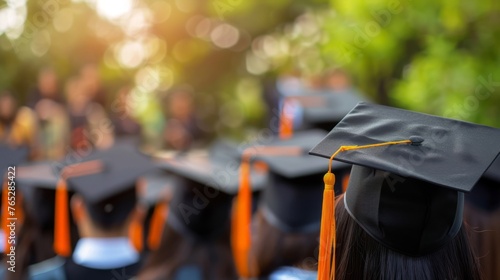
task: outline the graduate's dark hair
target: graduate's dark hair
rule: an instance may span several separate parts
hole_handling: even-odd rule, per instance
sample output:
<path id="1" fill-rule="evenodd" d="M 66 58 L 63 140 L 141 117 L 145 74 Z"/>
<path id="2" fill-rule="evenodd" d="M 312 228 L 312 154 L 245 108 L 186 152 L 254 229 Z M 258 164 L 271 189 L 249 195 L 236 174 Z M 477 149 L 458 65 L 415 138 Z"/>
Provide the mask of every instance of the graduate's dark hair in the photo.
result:
<path id="1" fill-rule="evenodd" d="M 339 196 L 336 207 L 337 238 L 336 257 L 336 280 L 343 280 L 349 279 L 376 280 L 382 279 L 387 280 L 403 279 L 408 280 L 445 279 L 460 279 L 477 280 L 481 279 L 478 265 L 478 261 L 474 255 L 468 240 L 467 229 L 464 223 L 455 238 L 439 250 L 429 255 L 418 257 L 412 257 L 401 254 L 385 247 L 368 235 L 355 221 L 348 213 L 344 205 L 343 196 Z"/>
<path id="2" fill-rule="evenodd" d="M 260 209 L 256 214 L 254 220 L 256 228 L 252 243 L 251 256 L 249 261 L 252 272 L 257 277 L 267 276 L 277 269 L 283 266 L 293 266 L 308 270 L 317 270 L 317 257 L 319 230 L 310 232 L 297 232 L 293 233 L 285 232 L 274 226 L 266 220 Z"/>
<path id="3" fill-rule="evenodd" d="M 124 226 L 129 219 L 130 215 L 135 207 L 136 206 L 137 196 L 135 187 L 131 187 L 120 194 L 115 196 L 111 199 L 106 200 L 98 203 L 92 204 L 84 200 L 87 210 L 94 225 L 103 230 L 112 230 Z"/>
<path id="4" fill-rule="evenodd" d="M 153 280 L 174 279 L 179 270 L 184 267 L 194 266 L 198 268 L 201 273 L 204 280 L 237 279 L 231 252 L 229 239 L 229 228 L 225 231 L 216 239 L 203 240 L 190 235 L 184 235 L 175 230 L 167 223 L 164 229 L 161 243 L 158 249 L 150 254 L 142 270 L 138 276 L 138 280 Z"/>

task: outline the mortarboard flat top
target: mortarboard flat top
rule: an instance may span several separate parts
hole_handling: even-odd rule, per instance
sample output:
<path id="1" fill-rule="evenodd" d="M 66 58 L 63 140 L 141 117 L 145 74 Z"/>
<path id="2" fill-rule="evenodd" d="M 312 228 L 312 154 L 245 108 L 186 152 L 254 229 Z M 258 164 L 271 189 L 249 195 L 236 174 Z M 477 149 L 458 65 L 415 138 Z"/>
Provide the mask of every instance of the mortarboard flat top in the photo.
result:
<path id="1" fill-rule="evenodd" d="M 8 146 L 4 144 L 0 144 L 0 171 L 3 177 L 3 173 L 11 166 L 15 166 L 24 162 L 28 160 L 29 153 L 29 149 L 25 147 L 13 148 Z"/>
<path id="2" fill-rule="evenodd" d="M 338 122 L 346 115 L 360 102 L 365 100 L 356 93 L 352 92 L 325 92 L 327 93 L 315 94 L 311 97 L 323 99 L 322 106 L 304 107 L 304 120 L 311 123 L 331 122 L 334 123 Z"/>
<path id="3" fill-rule="evenodd" d="M 37 162 L 19 166 L 16 170 L 16 183 L 21 186 L 26 186 L 43 188 L 50 189 L 55 189 L 59 178 L 60 169 L 56 167 L 58 163 L 46 161 L 48 162 Z"/>
<path id="4" fill-rule="evenodd" d="M 468 193 L 497 156 L 500 150 L 500 130 L 493 128 L 460 121 L 362 102 L 357 105 L 318 145 L 311 150 L 310 154 L 328 158 L 341 146 L 350 145 L 365 145 L 391 141 L 411 139 L 416 142 L 424 141 L 419 144 L 407 144 L 349 151 L 339 153 L 335 159 L 344 162 L 386 171 L 404 177 L 408 177 L 428 182 L 436 185 L 451 188 Z"/>
<path id="5" fill-rule="evenodd" d="M 192 181 L 215 188 L 228 194 L 233 195 L 237 193 L 239 188 L 239 169 L 240 163 L 239 159 L 234 158 L 229 158 L 223 159 L 210 156 L 207 152 L 202 153 L 198 152 L 196 153 L 187 153 L 181 154 L 173 158 L 163 159 L 158 159 L 158 165 L 160 168 Z M 263 188 L 267 181 L 267 174 L 258 170 L 253 170 L 251 175 L 252 177 L 252 189 L 259 190 Z"/>
<path id="6" fill-rule="evenodd" d="M 142 176 L 154 169 L 153 163 L 150 158 L 143 154 L 133 147 L 123 145 L 119 145 L 106 150 L 97 152 L 85 158 L 79 163 L 68 167 L 70 171 L 72 167 L 78 168 L 79 164 L 95 161 L 99 162 L 103 165 L 103 170 L 89 175 L 74 177 L 67 178 L 69 188 L 77 193 L 81 194 L 88 203 L 98 203 L 135 187 L 136 181 Z"/>
<path id="7" fill-rule="evenodd" d="M 295 154 L 287 155 L 259 154 L 257 151 L 254 158 L 263 161 L 268 165 L 271 172 L 286 178 L 292 179 L 326 172 L 325 160 L 312 156 L 308 155 L 307 152 L 326 136 L 326 133 L 320 130 L 312 130 L 308 131 L 296 132 L 292 138 L 284 140 L 278 139 L 278 138 L 264 145 L 264 147 L 296 147 L 303 150 L 303 154 L 299 156 Z M 348 167 L 348 165 L 338 162 L 336 162 L 331 165 L 334 170 Z M 259 148 L 257 145 L 255 148 L 256 152 Z"/>

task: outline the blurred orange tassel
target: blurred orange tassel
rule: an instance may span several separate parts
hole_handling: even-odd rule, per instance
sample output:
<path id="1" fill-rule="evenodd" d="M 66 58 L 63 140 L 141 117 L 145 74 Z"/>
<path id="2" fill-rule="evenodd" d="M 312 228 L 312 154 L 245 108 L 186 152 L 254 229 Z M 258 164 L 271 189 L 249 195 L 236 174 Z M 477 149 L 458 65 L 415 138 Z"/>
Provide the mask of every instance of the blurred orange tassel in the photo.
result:
<path id="1" fill-rule="evenodd" d="M 69 217 L 67 185 L 65 179 L 60 179 L 57 186 L 55 199 L 56 203 L 55 208 L 55 220 L 54 243 L 54 250 L 57 255 L 66 257 L 70 256 L 71 252 L 71 248 L 70 233 L 69 224 L 70 222 Z"/>
<path id="2" fill-rule="evenodd" d="M 156 250 L 159 248 L 167 215 L 168 207 L 166 202 L 162 202 L 156 206 L 151 219 L 149 231 L 148 242 L 148 246 L 150 250 Z"/>
<path id="3" fill-rule="evenodd" d="M 287 111 L 290 105 L 288 98 L 285 98 L 283 104 L 280 114 L 280 119 L 279 136 L 282 140 L 291 138 L 293 134 L 293 117 L 288 114 Z"/>
<path id="4" fill-rule="evenodd" d="M 133 246 L 138 252 L 142 252 L 143 248 L 143 243 L 144 237 L 143 230 L 143 226 L 139 218 L 138 219 L 137 217 L 132 220 L 130 225 L 129 228 L 129 237 Z"/>
<path id="5" fill-rule="evenodd" d="M 248 260 L 248 256 L 251 245 L 251 231 L 250 233 L 251 217 L 252 193 L 250 183 L 250 165 L 249 158 L 245 156 L 240 167 L 240 189 L 235 204 L 233 215 L 231 238 L 234 258 L 237 271 L 241 277 L 250 277 L 250 272 Z"/>
<path id="6" fill-rule="evenodd" d="M 5 241 L 4 239 L 5 245 L 5 251 L 9 251 L 6 249 L 10 247 L 8 243 L 9 230 L 8 225 L 8 203 L 8 183 L 7 179 L 3 179 L 2 196 L 2 209 L 1 214 L 2 218 L 1 220 L 2 224 L 2 228 L 4 232 L 5 236 Z"/>

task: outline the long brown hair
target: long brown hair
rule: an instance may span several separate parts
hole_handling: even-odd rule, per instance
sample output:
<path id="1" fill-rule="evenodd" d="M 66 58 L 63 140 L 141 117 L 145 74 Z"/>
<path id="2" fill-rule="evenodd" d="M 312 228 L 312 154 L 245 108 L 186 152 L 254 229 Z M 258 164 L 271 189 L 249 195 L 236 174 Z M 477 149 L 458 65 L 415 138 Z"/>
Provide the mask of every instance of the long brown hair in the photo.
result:
<path id="1" fill-rule="evenodd" d="M 305 233 L 287 233 L 272 225 L 266 220 L 260 210 L 256 214 L 254 221 L 256 229 L 253 239 L 250 261 L 250 266 L 255 277 L 267 276 L 280 267 L 285 266 L 294 266 L 309 270 L 317 270 L 317 262 L 315 256 L 317 255 L 319 230 Z"/>
<path id="2" fill-rule="evenodd" d="M 337 201 L 336 210 L 337 232 L 336 263 L 336 279 L 341 280 L 349 279 L 376 280 L 381 279 L 388 280 L 403 279 L 407 280 L 446 279 L 460 279 L 477 280 L 481 279 L 478 267 L 478 261 L 471 250 L 465 225 L 463 225 L 455 238 L 438 251 L 423 257 L 411 257 L 398 253 L 383 246 L 368 235 L 354 220 L 345 209 L 343 195 Z"/>

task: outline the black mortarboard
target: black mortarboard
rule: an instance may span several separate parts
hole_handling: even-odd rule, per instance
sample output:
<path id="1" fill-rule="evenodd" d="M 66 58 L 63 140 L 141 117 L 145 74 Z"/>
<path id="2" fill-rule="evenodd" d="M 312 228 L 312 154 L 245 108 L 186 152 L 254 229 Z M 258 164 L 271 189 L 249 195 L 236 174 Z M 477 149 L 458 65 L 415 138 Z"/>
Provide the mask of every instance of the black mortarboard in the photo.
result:
<path id="1" fill-rule="evenodd" d="M 0 205 L 2 209 L 1 214 L 2 221 L 6 221 L 10 214 L 8 210 L 9 205 L 8 198 L 9 187 L 15 187 L 15 183 L 16 171 L 17 165 L 27 161 L 29 154 L 29 149 L 25 147 L 11 147 L 5 144 L 0 144 L 0 171 L 2 182 L 2 190 L 1 192 L 2 196 Z M 17 208 L 14 214 L 16 217 L 22 218 L 22 214 L 21 209 Z M 1 227 L 5 231 L 3 232 L 8 232 L 8 223 L 4 222 Z M 10 246 L 7 243 L 6 246 Z M 4 241 L 7 242 L 7 239 Z"/>
<path id="2" fill-rule="evenodd" d="M 11 147 L 4 144 L 0 144 L 0 171 L 3 177 L 5 172 L 7 171 L 8 167 L 14 167 L 17 165 L 27 161 L 29 154 L 29 149 L 25 147 Z"/>
<path id="3" fill-rule="evenodd" d="M 179 184 L 175 189 L 173 198 L 170 204 L 170 210 L 167 223 L 182 233 L 193 234 L 199 238 L 213 238 L 222 232 L 229 224 L 230 211 L 234 195 L 238 192 L 238 177 L 239 161 L 231 157 L 213 156 L 224 150 L 220 150 L 216 153 L 199 152 L 180 154 L 173 158 L 161 159 L 159 163 L 160 167 L 180 179 Z M 255 171 L 252 176 L 252 184 L 254 189 L 262 189 L 267 181 L 267 174 Z"/>
<path id="4" fill-rule="evenodd" d="M 268 222 L 285 232 L 294 232 L 319 230 L 321 215 L 321 203 L 323 195 L 323 185 L 321 179 L 326 171 L 325 161 L 319 158 L 308 155 L 307 152 L 326 136 L 326 132 L 318 130 L 296 132 L 293 137 L 285 140 L 277 139 L 266 144 L 267 147 L 299 147 L 303 152 L 296 154 L 281 155 L 267 154 L 256 154 L 255 158 L 268 164 L 270 177 L 270 182 L 264 192 L 261 206 L 264 216 Z M 335 162 L 332 167 L 340 177 L 349 175 L 350 165 L 339 162 Z M 335 187 L 338 193 L 342 193 L 342 180 L 338 180 Z"/>
<path id="5" fill-rule="evenodd" d="M 437 250 L 454 238 L 462 224 L 463 192 L 469 192 L 500 152 L 500 130 L 485 126 L 383 106 L 365 103 L 360 103 L 315 147 L 309 153 L 330 159 L 337 152 L 335 160 L 353 164 L 349 185 L 344 197 L 346 209 L 356 222 L 371 236 L 386 247 L 410 256 L 419 256 L 428 254 Z M 338 150 L 342 146 L 351 146 L 344 150 Z"/>
<path id="6" fill-rule="evenodd" d="M 33 217 L 41 228 L 49 228 L 53 227 L 55 198 L 55 190 L 58 182 L 59 174 L 59 170 L 56 163 L 52 162 L 38 162 L 25 165 L 21 165 L 16 168 L 16 185 L 23 195 L 24 204 L 31 217 Z"/>
<path id="7" fill-rule="evenodd" d="M 343 91 L 339 92 L 326 92 L 313 94 L 309 97 L 312 98 L 321 99 L 321 106 L 304 106 L 303 118 L 305 122 L 316 128 L 320 128 L 324 130 L 329 131 L 359 103 L 364 100 L 358 93 L 349 91 Z"/>
<path id="8" fill-rule="evenodd" d="M 90 156 L 83 159 L 81 163 L 90 162 L 98 162 L 102 165 L 102 169 L 98 172 L 82 176 L 69 177 L 67 180 L 69 189 L 82 196 L 94 218 L 102 219 L 102 225 L 113 225 L 123 206 L 124 209 L 123 215 L 128 216 L 127 209 L 131 209 L 131 203 L 124 203 L 126 198 L 133 197 L 134 199 L 127 202 L 132 202 L 132 207 L 135 203 L 136 183 L 140 177 L 154 169 L 154 165 L 150 158 L 142 154 L 132 146 L 117 146 L 108 150 L 100 151 Z"/>
<path id="9" fill-rule="evenodd" d="M 150 158 L 143 154 L 134 147 L 125 145 L 118 145 L 106 150 L 97 151 L 82 159 L 77 163 L 63 167 L 61 172 L 62 182 L 66 181 L 67 189 L 82 196 L 91 217 L 96 224 L 104 228 L 111 228 L 124 222 L 135 206 L 137 197 L 136 192 L 136 184 L 140 177 L 153 170 L 154 165 Z M 59 254 L 65 256 L 69 254 L 69 249 L 66 240 L 67 230 L 59 229 L 66 227 L 67 217 L 63 217 L 68 211 L 63 199 L 65 187 L 59 183 L 56 195 L 56 229 L 55 234 L 56 246 L 55 250 Z"/>

